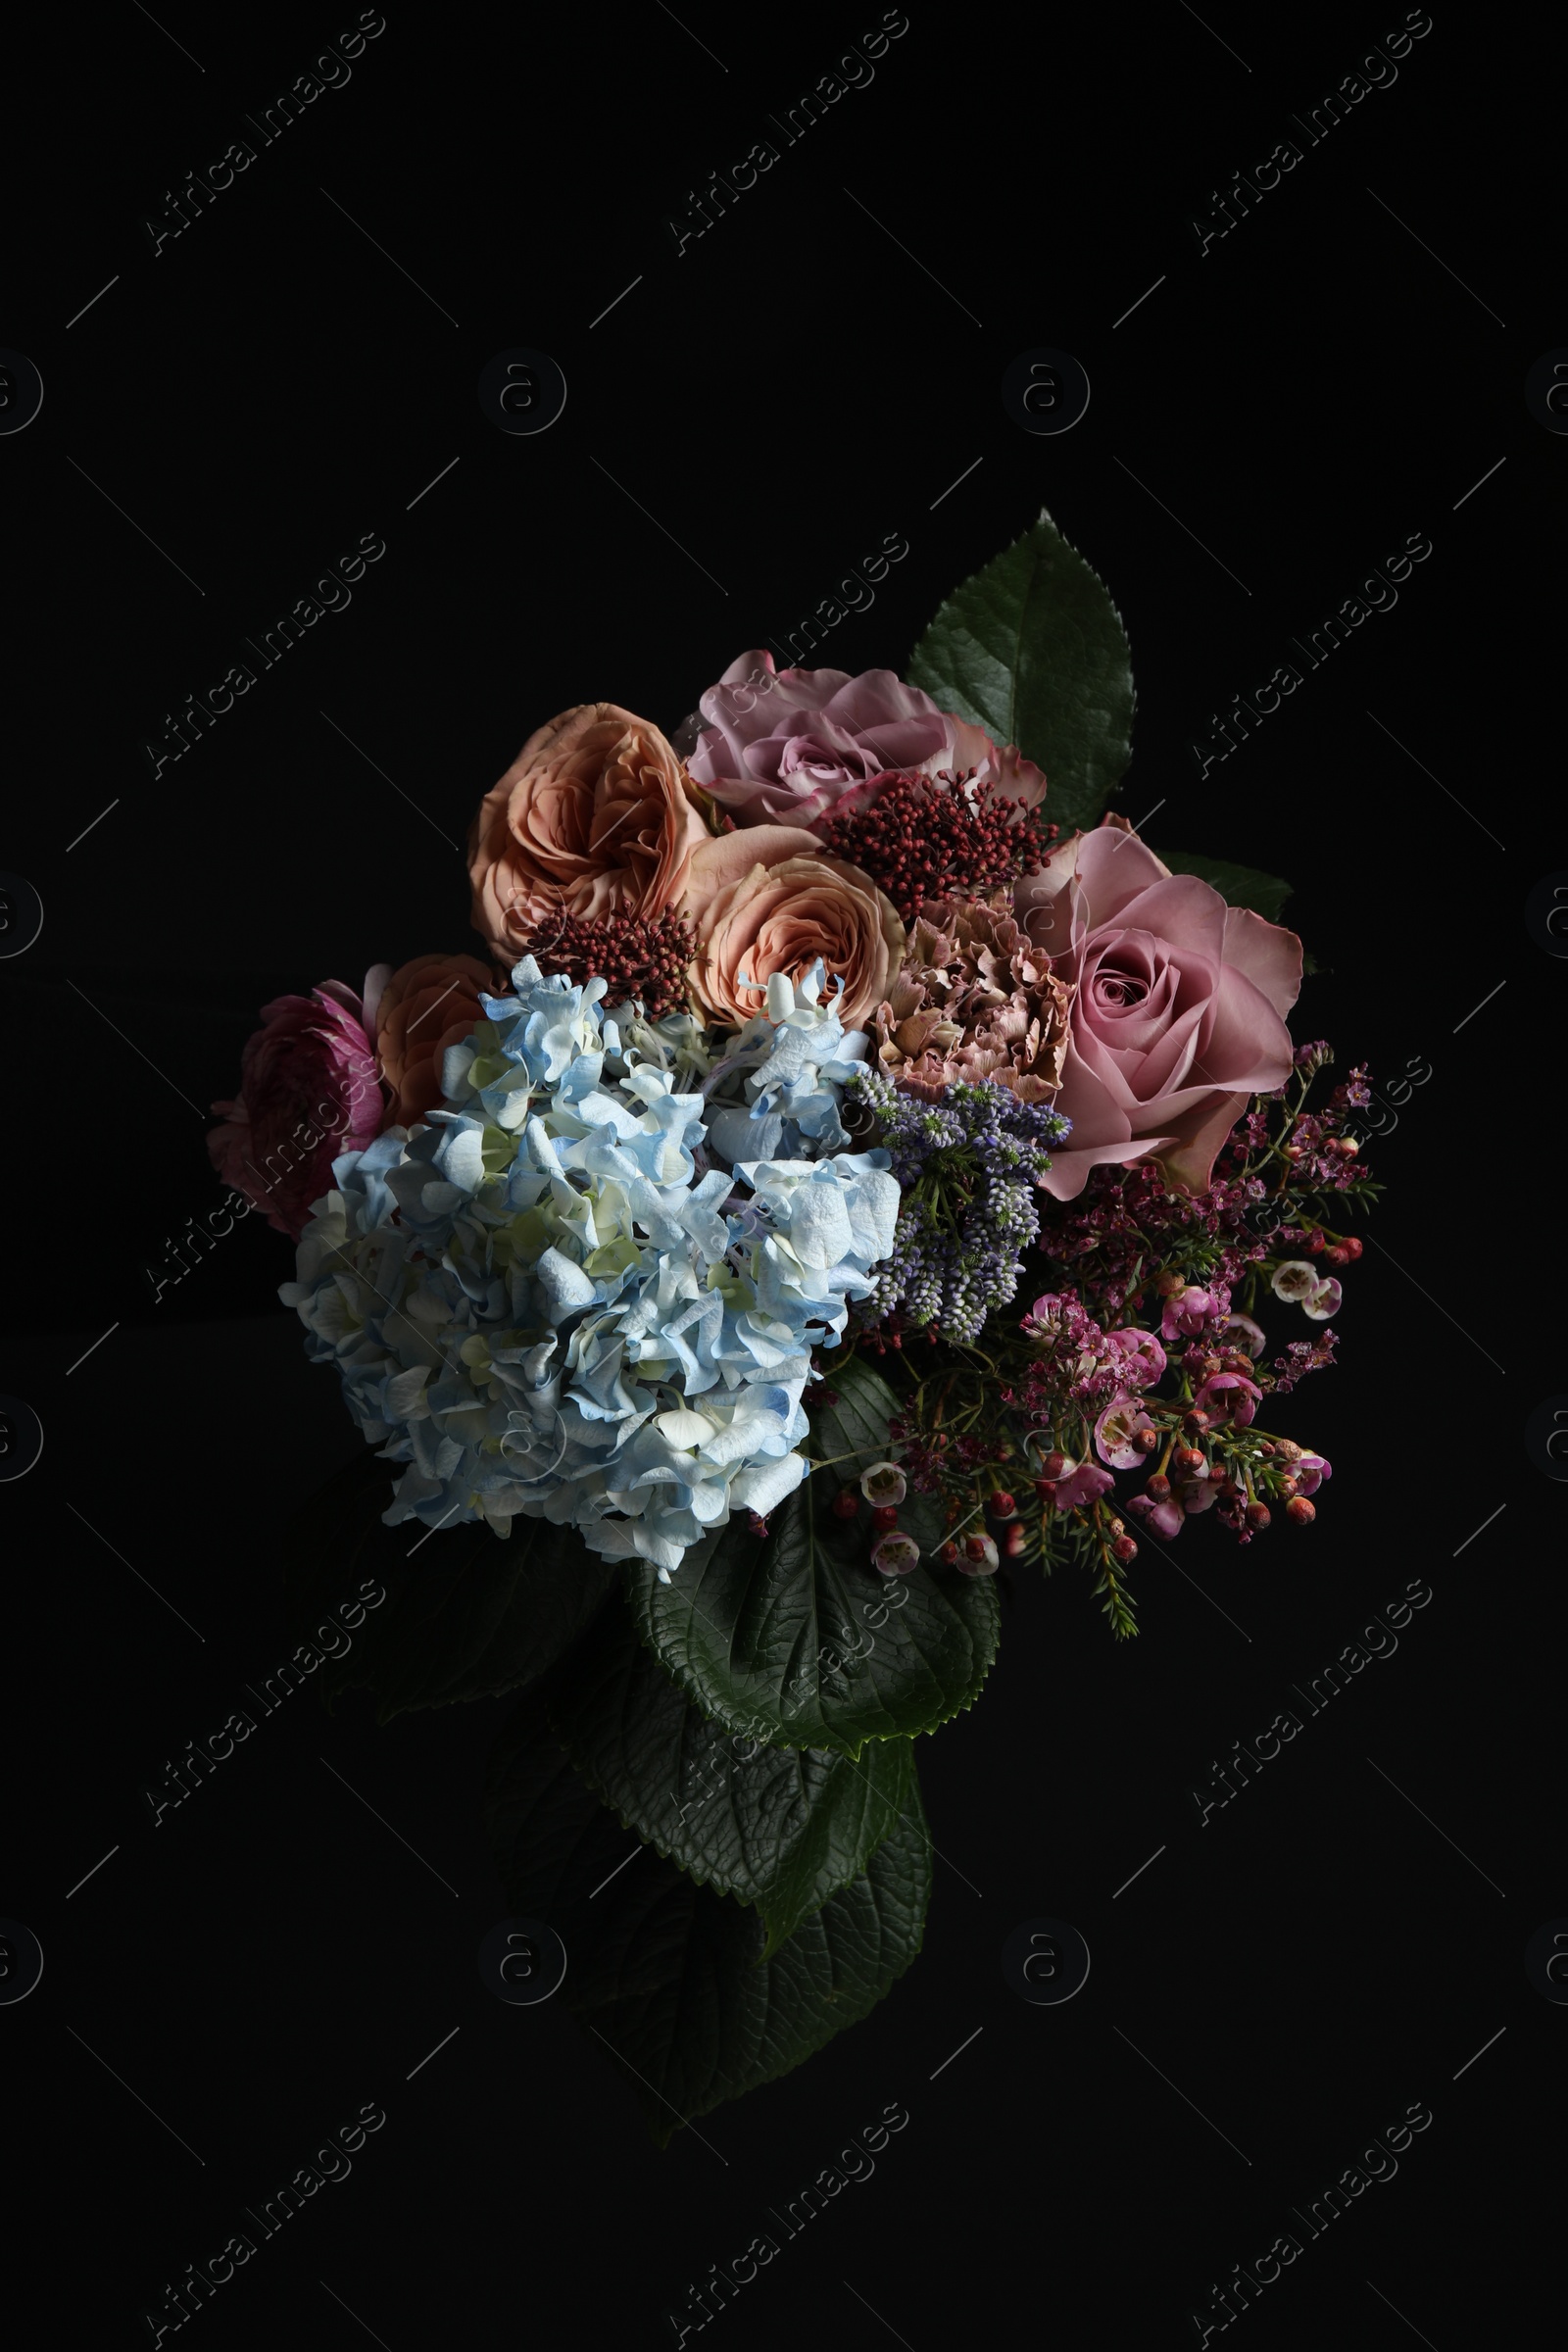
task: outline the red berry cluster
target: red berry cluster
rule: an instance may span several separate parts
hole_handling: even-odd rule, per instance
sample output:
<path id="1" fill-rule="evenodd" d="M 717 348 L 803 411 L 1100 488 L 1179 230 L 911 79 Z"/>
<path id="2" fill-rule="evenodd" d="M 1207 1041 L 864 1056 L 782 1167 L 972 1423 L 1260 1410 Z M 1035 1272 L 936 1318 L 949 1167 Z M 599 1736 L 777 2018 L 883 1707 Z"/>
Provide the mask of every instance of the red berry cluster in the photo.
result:
<path id="1" fill-rule="evenodd" d="M 607 980 L 610 1005 L 639 999 L 650 1019 L 683 1006 L 687 1000 L 686 972 L 696 951 L 693 926 L 671 908 L 652 918 L 616 913 L 585 921 L 562 910 L 537 925 L 526 945 L 545 970 L 563 973 L 577 986 L 598 975 Z"/>
<path id="2" fill-rule="evenodd" d="M 1058 828 L 1046 823 L 1040 811 L 1000 794 L 992 783 L 974 784 L 972 770 L 959 775 L 944 770 L 938 777 L 894 770 L 865 788 L 876 797 L 856 813 L 834 819 L 821 832 L 829 853 L 861 868 L 884 892 L 907 925 L 927 901 L 954 895 L 982 897 L 1043 867 Z"/>

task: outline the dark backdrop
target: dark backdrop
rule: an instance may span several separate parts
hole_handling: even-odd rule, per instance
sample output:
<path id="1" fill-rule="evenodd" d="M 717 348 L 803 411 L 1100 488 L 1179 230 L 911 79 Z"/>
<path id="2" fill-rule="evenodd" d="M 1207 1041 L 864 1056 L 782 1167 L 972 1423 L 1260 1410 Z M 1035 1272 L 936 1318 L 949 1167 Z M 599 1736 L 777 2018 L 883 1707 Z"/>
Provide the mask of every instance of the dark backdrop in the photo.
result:
<path id="1" fill-rule="evenodd" d="M 1560 1858 L 1561 1496 L 1525 1452 L 1526 1416 L 1558 1389 L 1560 963 L 1525 923 L 1530 889 L 1563 864 L 1560 752 L 1544 748 L 1568 451 L 1526 408 L 1526 369 L 1567 338 L 1549 140 L 1562 36 L 1540 13 L 1446 11 L 1316 144 L 1291 123 L 1404 21 L 1401 10 L 977 12 L 921 0 L 861 85 L 790 146 L 766 123 L 880 21 L 879 11 L 609 12 L 389 9 L 343 81 L 267 145 L 245 124 L 355 17 L 112 9 L 23 47 L 8 101 L 13 204 L 0 339 L 42 372 L 42 412 L 0 449 L 8 514 L 9 869 L 42 896 L 42 935 L 1 968 L 10 1055 L 4 1389 L 41 1418 L 42 1460 L 5 1488 L 9 1825 L 0 1908 L 42 1940 L 44 1979 L 0 2024 L 24 2157 L 46 2132 L 77 2259 L 32 2280 L 64 2341 L 150 2341 L 139 2316 L 366 2101 L 388 2118 L 340 2180 L 188 2324 L 213 2344 L 675 2342 L 667 2314 L 892 2100 L 909 2125 L 712 2328 L 764 2343 L 934 2345 L 1009 2328 L 1076 2344 L 1178 2344 L 1216 2287 L 1293 2230 L 1304 2253 L 1235 2324 L 1256 2344 L 1511 2341 L 1540 2276 L 1568 2018 L 1526 1981 L 1525 1939 L 1568 1908 Z M 1336 1462 L 1316 1525 L 1237 1549 L 1210 1525 L 1138 1567 L 1142 1638 L 1113 1647 L 1083 1584 L 1016 1579 L 985 1703 L 921 1752 L 939 1871 L 923 1957 L 871 2018 L 799 2072 L 652 2151 L 627 2092 L 559 2006 L 505 2010 L 479 1984 L 475 1947 L 506 1908 L 477 1825 L 480 1776 L 504 1704 L 371 1723 L 367 1702 L 271 1724 L 157 1831 L 138 1792 L 276 1661 L 282 1518 L 358 1442 L 274 1297 L 290 1252 L 254 1218 L 156 1301 L 146 1270 L 217 1197 L 202 1132 L 266 997 L 468 939 L 460 843 L 474 806 L 538 722 L 579 699 L 612 698 L 672 727 L 735 653 L 783 639 L 890 533 L 908 550 L 815 659 L 899 668 L 942 596 L 1048 507 L 1109 583 L 1131 633 L 1141 709 L 1121 808 L 1159 845 L 1224 855 L 1292 879 L 1291 916 L 1317 959 L 1297 1026 L 1388 1072 L 1423 1055 L 1434 1073 L 1370 1158 L 1389 1188 L 1340 1318 L 1344 1366 L 1300 1392 L 1288 1424 Z M 1431 1595 L 1385 1654 L 1206 1826 L 1189 1792 L 1416 1579 Z M 1431 556 L 1253 736 L 1202 774 L 1192 740 L 1415 533 Z M 167 726 L 365 534 L 386 548 L 330 614 L 174 760 Z M 1070 2006 L 1027 2007 L 999 1969 L 1008 1932 L 1044 1914 L 1077 1924 L 1094 1966 Z M 1003 409 L 1004 368 L 1040 345 L 1078 356 L 1093 398 L 1070 434 L 1028 436 Z M 507 437 L 479 410 L 480 368 L 516 346 L 553 356 L 569 397 L 548 434 Z M 1416 2102 L 1433 2124 L 1321 2239 L 1290 2217 Z M 665 222 L 763 137 L 779 161 L 680 252 Z M 1221 236 L 1216 198 L 1289 137 L 1301 160 Z M 242 137 L 256 159 L 174 233 L 173 198 Z"/>

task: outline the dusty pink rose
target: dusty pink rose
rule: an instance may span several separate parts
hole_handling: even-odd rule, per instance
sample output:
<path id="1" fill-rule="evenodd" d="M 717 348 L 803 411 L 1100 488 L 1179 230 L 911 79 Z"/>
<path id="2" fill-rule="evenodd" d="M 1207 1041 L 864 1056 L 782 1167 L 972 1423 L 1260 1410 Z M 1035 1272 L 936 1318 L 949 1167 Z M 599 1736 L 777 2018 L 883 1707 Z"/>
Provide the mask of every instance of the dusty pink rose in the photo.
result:
<path id="1" fill-rule="evenodd" d="M 489 968 L 471 956 L 429 954 L 414 958 L 389 976 L 381 993 L 375 1018 L 377 1062 L 393 1100 L 390 1123 L 410 1125 L 423 1118 L 443 1102 L 442 1068 L 446 1050 L 466 1038 L 484 1016 L 479 992 L 495 993 Z"/>
<path id="2" fill-rule="evenodd" d="M 855 675 L 831 669 L 775 668 L 770 653 L 753 650 L 738 657 L 676 734 L 693 777 L 744 825 L 782 824 L 812 827 L 858 787 L 893 771 L 973 770 L 1007 796 L 1032 806 L 1045 796 L 1043 772 L 1010 746 L 1001 750 L 981 727 L 940 710 L 931 697 L 884 669 Z"/>
<path id="3" fill-rule="evenodd" d="M 220 1178 L 262 1209 L 274 1229 L 298 1240 L 308 1221 L 311 1204 L 332 1190 L 333 1160 L 371 1142 L 386 1122 L 386 1109 L 360 999 L 337 981 L 326 981 L 307 997 L 281 996 L 262 1008 L 262 1025 L 243 1049 L 240 1096 L 212 1105 L 225 1122 L 207 1135 L 209 1153 Z"/>
<path id="4" fill-rule="evenodd" d="M 1057 1091 L 1066 1045 L 1069 991 L 1016 921 L 1006 893 L 988 900 L 943 899 L 926 903 L 909 935 L 903 962 L 875 1015 L 876 1051 L 883 1074 L 910 1093 L 935 1102 L 953 1083 L 994 1080 L 1027 1102 L 1051 1102 Z"/>
<path id="5" fill-rule="evenodd" d="M 1014 888 L 1019 918 L 1075 991 L 1061 1086 L 1054 1106 L 1074 1121 L 1069 1143 L 1054 1149 L 1044 1188 L 1057 1199 L 1077 1198 L 1093 1165 L 1156 1158 L 1171 1185 L 1193 1193 L 1207 1186 L 1215 1156 L 1252 1094 L 1279 1088 L 1291 1069 L 1292 1045 L 1284 1019 L 1299 990 L 1302 952 L 1298 937 L 1248 909 L 1233 908 L 1198 877 L 1173 875 L 1132 832 L 1106 825 L 1061 844 L 1045 869 Z"/>
<path id="6" fill-rule="evenodd" d="M 709 842 L 695 858 L 686 910 L 696 919 L 697 951 L 689 972 L 693 996 L 707 1012 L 724 1022 L 743 1023 L 762 1006 L 765 982 L 776 973 L 802 978 L 820 957 L 829 984 L 843 980 L 838 1014 L 846 1031 L 864 1025 L 884 998 L 905 947 L 905 931 L 891 903 L 861 870 L 825 855 L 794 826 L 757 826 Z"/>
<path id="7" fill-rule="evenodd" d="M 533 928 L 554 911 L 593 920 L 612 911 L 653 918 L 678 903 L 687 889 L 693 853 L 710 837 L 700 800 L 682 763 L 658 728 L 612 703 L 594 703 L 568 710 L 536 731 L 481 806 L 468 836 L 473 926 L 509 970 L 526 949 Z"/>

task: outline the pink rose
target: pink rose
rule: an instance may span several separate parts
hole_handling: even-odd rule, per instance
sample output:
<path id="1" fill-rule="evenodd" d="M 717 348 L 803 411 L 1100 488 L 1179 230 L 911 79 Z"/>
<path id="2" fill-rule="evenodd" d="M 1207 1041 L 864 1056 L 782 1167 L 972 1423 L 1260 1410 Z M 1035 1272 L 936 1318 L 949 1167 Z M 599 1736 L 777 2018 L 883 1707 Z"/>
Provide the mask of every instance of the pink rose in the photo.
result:
<path id="1" fill-rule="evenodd" d="M 484 799 L 469 834 L 473 925 L 508 969 L 525 953 L 535 926 L 562 910 L 587 921 L 614 911 L 652 919 L 676 904 L 687 888 L 693 852 L 710 838 L 700 800 L 682 763 L 658 728 L 612 703 L 594 703 L 564 711 L 531 736 L 507 773 Z"/>
<path id="2" fill-rule="evenodd" d="M 479 993 L 496 993 L 489 969 L 471 956 L 428 954 L 415 958 L 390 975 L 381 993 L 375 1016 L 376 1052 L 380 1072 L 394 1099 L 390 1122 L 411 1126 L 444 1102 L 442 1071 L 446 1049 L 465 1040 L 484 1016 Z"/>
<path id="3" fill-rule="evenodd" d="M 856 676 L 830 669 L 775 668 L 769 652 L 754 651 L 738 657 L 676 734 L 694 779 L 745 825 L 783 824 L 809 827 L 833 810 L 847 793 L 890 771 L 974 770 L 1006 796 L 1032 806 L 1045 795 L 1045 775 L 1012 747 L 1001 751 L 980 727 L 940 710 L 930 696 L 882 669 Z"/>
<path id="4" fill-rule="evenodd" d="M 1207 1187 L 1216 1154 L 1252 1094 L 1278 1089 L 1292 1068 L 1292 1044 L 1284 1020 L 1300 987 L 1301 950 L 1298 937 L 1248 909 L 1229 908 L 1216 891 L 1197 877 L 1173 875 L 1133 834 L 1108 824 L 1060 845 L 1044 871 L 1015 885 L 1015 906 L 1033 941 L 1051 953 L 1054 971 L 1075 984 L 1062 1084 L 1054 1106 L 1074 1121 L 1069 1143 L 1055 1150 L 1043 1189 L 1061 1200 L 1077 1198 L 1093 1165 L 1157 1158 L 1172 1186 L 1194 1193 Z"/>
<path id="5" fill-rule="evenodd" d="M 308 1221 L 311 1204 L 331 1190 L 334 1159 L 368 1145 L 385 1125 L 385 1106 L 360 999 L 339 982 L 328 980 L 307 997 L 282 996 L 261 1008 L 263 1024 L 243 1049 L 240 1096 L 212 1106 L 226 1122 L 207 1135 L 209 1153 L 220 1178 L 262 1209 L 274 1229 L 298 1241 Z"/>
<path id="6" fill-rule="evenodd" d="M 905 931 L 888 898 L 858 868 L 827 856 L 795 826 L 757 826 L 709 842 L 694 859 L 687 908 L 697 923 L 697 951 L 689 973 L 693 995 L 707 1012 L 724 1022 L 743 1023 L 762 1006 L 765 982 L 776 973 L 802 978 L 820 957 L 830 989 L 837 978 L 845 985 L 836 1006 L 845 1031 L 865 1025 L 883 999 L 905 949 Z"/>

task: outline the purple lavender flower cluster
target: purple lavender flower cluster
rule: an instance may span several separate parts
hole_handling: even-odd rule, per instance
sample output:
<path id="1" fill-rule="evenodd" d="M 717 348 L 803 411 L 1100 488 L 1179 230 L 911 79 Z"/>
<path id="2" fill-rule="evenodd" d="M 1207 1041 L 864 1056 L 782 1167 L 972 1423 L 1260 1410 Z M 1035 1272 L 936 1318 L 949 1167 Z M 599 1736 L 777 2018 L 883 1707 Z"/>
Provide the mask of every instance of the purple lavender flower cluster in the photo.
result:
<path id="1" fill-rule="evenodd" d="M 1041 1179 L 1051 1167 L 1050 1148 L 1065 1140 L 1071 1123 L 1047 1105 L 1023 1102 L 1007 1089 L 992 1082 L 953 1084 L 936 1104 L 899 1092 L 892 1083 L 862 1069 L 854 1081 L 858 1096 L 875 1114 L 903 1198 L 893 1251 L 863 1316 L 874 1323 L 896 1309 L 914 1325 L 962 1344 L 977 1339 L 991 1311 L 1014 1299 L 1025 1252 L 1040 1236 Z"/>

